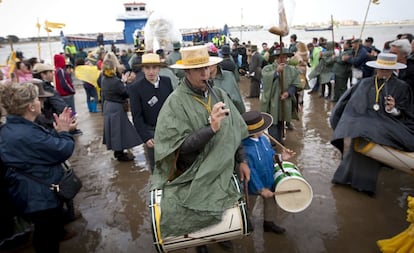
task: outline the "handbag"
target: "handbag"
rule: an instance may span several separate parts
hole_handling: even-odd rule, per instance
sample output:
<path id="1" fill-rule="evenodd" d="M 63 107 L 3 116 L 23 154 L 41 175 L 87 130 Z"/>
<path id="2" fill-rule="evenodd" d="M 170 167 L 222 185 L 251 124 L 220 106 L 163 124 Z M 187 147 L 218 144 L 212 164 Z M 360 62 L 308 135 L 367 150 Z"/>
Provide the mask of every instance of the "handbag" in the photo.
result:
<path id="1" fill-rule="evenodd" d="M 77 176 L 72 168 L 66 162 L 62 163 L 64 170 L 64 174 L 58 184 L 50 184 L 37 177 L 27 173 L 20 171 L 15 168 L 10 168 L 10 169 L 35 181 L 44 185 L 49 186 L 49 190 L 50 189 L 55 192 L 58 197 L 64 200 L 69 200 L 73 199 L 82 187 L 82 182 Z"/>
<path id="2" fill-rule="evenodd" d="M 80 190 L 82 187 L 82 183 L 80 179 L 79 179 L 72 168 L 65 162 L 61 164 L 65 167 L 65 170 L 64 174 L 61 179 L 57 185 L 53 184 L 52 184 L 54 192 L 61 198 L 69 200 L 74 198 Z"/>

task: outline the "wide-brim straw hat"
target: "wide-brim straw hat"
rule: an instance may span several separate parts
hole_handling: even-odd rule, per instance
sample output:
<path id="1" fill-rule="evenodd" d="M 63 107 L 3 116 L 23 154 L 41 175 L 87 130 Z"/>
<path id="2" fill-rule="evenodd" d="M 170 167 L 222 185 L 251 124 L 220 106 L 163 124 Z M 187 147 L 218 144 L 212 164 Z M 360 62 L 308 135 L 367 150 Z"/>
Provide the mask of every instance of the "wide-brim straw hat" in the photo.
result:
<path id="1" fill-rule="evenodd" d="M 53 66 L 49 64 L 40 63 L 36 63 L 33 68 L 32 71 L 33 74 L 37 74 L 48 71 L 54 71 L 54 66 Z"/>
<path id="2" fill-rule="evenodd" d="M 152 53 L 142 54 L 142 59 L 141 64 L 138 65 L 142 67 L 145 66 L 157 66 L 162 67 L 167 66 L 165 62 L 161 62 L 160 56 L 157 54 Z"/>
<path id="3" fill-rule="evenodd" d="M 405 69 L 407 66 L 405 64 L 399 63 L 397 61 L 397 55 L 388 53 L 380 53 L 375 61 L 370 61 L 366 62 L 366 65 L 373 68 L 380 69 L 387 69 L 391 70 L 400 69 Z"/>
<path id="4" fill-rule="evenodd" d="M 260 132 L 265 130 L 271 126 L 273 122 L 273 118 L 270 114 L 262 112 L 254 111 L 250 111 L 243 113 L 243 115 L 242 116 L 247 125 L 249 135 L 253 135 Z"/>
<path id="5" fill-rule="evenodd" d="M 206 67 L 218 64 L 223 60 L 221 57 L 209 56 L 208 49 L 206 45 L 199 45 L 201 46 L 196 46 L 181 48 L 180 51 L 182 59 L 178 61 L 174 64 L 169 66 L 170 68 L 181 69 L 192 69 Z"/>

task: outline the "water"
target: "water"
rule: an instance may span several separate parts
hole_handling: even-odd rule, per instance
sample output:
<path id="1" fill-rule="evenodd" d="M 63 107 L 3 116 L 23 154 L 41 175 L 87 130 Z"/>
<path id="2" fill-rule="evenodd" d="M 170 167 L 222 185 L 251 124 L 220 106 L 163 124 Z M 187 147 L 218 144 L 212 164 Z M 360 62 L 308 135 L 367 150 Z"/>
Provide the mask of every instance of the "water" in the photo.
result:
<path id="1" fill-rule="evenodd" d="M 397 34 L 409 33 L 413 33 L 414 29 L 414 25 L 386 25 L 382 26 L 366 26 L 362 35 L 362 39 L 369 37 L 374 37 L 374 44 L 378 49 L 382 50 L 384 43 L 387 41 L 396 39 Z M 253 31 L 233 32 L 231 33 L 231 37 L 237 37 L 242 41 L 246 41 L 250 40 L 252 44 L 257 44 L 259 49 L 263 41 L 266 42 L 270 45 L 275 41 L 279 42 L 279 36 L 274 35 L 265 30 Z M 332 40 L 332 31 L 317 31 L 307 32 L 303 30 L 291 29 L 289 34 L 296 34 L 298 39 L 296 40 L 306 43 L 312 42 L 312 37 L 323 37 L 330 41 Z M 341 37 L 345 39 L 354 37 L 356 38 L 360 37 L 361 31 L 361 26 L 342 26 L 338 28 L 334 27 L 334 41 L 340 41 Z M 282 39 L 286 47 L 290 43 L 288 35 Z"/>
<path id="2" fill-rule="evenodd" d="M 414 25 L 385 25 L 381 26 L 366 26 L 363 32 L 362 37 L 363 39 L 369 36 L 374 38 L 374 43 L 378 49 L 382 49 L 385 42 L 391 40 L 395 39 L 397 34 L 406 33 L 412 33 L 414 30 Z M 59 41 L 50 43 L 44 42 L 40 43 L 40 47 L 38 47 L 37 43 L 24 43 L 14 45 L 14 51 L 18 50 L 23 52 L 26 58 L 35 57 L 39 57 L 47 62 L 51 63 L 54 54 L 63 51 L 62 45 Z M 236 31 L 231 33 L 231 37 L 237 37 L 242 41 L 246 42 L 250 40 L 252 44 L 261 45 L 263 41 L 271 45 L 274 41 L 279 41 L 279 37 L 268 32 L 267 29 L 257 31 Z M 332 32 L 330 31 L 305 32 L 304 30 L 290 29 L 290 34 L 296 33 L 299 42 L 300 41 L 307 43 L 311 42 L 313 37 L 324 37 L 332 41 Z M 334 39 L 338 42 L 342 36 L 345 38 L 359 37 L 361 33 L 361 26 L 342 26 L 334 29 Z M 8 56 L 10 53 L 10 47 L 4 44 L 4 48 L 0 48 L 0 65 L 5 64 Z M 287 46 L 289 43 L 289 36 L 283 37 L 283 41 Z M 122 45 L 121 48 L 128 47 L 134 47 L 131 45 Z"/>

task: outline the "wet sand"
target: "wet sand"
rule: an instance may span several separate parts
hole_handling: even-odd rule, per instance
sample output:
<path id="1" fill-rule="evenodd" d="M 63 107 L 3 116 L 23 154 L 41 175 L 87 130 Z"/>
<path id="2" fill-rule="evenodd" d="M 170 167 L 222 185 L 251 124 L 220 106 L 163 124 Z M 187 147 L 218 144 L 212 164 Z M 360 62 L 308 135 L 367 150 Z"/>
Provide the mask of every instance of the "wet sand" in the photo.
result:
<path id="1" fill-rule="evenodd" d="M 263 219 L 256 215 L 254 219 L 255 230 L 250 236 L 233 241 L 234 247 L 233 252 L 260 253 L 308 253 L 331 252 L 344 253 L 353 252 L 374 253 L 379 251 L 376 245 L 377 240 L 390 237 L 404 230 L 409 225 L 406 221 L 406 197 L 414 194 L 414 177 L 397 170 L 383 169 L 379 175 L 377 195 L 373 198 L 347 187 L 333 185 L 330 181 L 340 160 L 340 153 L 329 143 L 332 133 L 328 120 L 333 103 L 317 96 L 305 94 L 304 108 L 299 121 L 293 121 L 296 130 L 287 132 L 285 146 L 294 150 L 297 154 L 293 160 L 313 189 L 313 199 L 311 205 L 304 211 L 297 213 L 289 213 L 280 209 L 276 210 L 278 224 L 287 229 L 284 235 L 264 233 L 261 226 Z M 151 222 L 148 205 L 149 193 L 149 173 L 142 146 L 135 147 L 132 151 L 135 156 L 134 162 L 118 162 L 102 143 L 102 127 L 103 119 L 101 113 L 91 113 L 87 111 L 83 87 L 77 87 L 76 104 L 79 115 L 79 127 L 84 134 L 76 138 L 77 146 L 71 162 L 84 185 L 81 191 L 74 200 L 83 217 L 68 225 L 79 234 L 72 239 L 61 243 L 61 252 L 91 253 L 130 252 L 155 252 L 151 230 Z M 258 110 L 258 99 L 246 99 L 246 107 Z M 240 84 L 243 97 L 248 95 L 248 80 L 243 78 Z M 208 245 L 209 253 L 226 252 L 216 244 Z M 175 252 L 182 253 L 195 253 L 194 247 Z M 261 211 L 260 201 L 256 201 L 254 213 Z M 30 247 L 18 252 L 33 252 Z"/>

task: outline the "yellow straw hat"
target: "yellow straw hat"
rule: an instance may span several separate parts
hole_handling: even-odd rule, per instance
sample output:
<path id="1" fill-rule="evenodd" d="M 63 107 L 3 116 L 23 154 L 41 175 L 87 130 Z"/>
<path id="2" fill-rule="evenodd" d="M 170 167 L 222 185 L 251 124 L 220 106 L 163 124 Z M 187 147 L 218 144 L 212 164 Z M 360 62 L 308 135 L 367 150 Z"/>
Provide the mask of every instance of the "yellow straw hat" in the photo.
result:
<path id="1" fill-rule="evenodd" d="M 182 59 L 178 61 L 174 64 L 169 66 L 170 68 L 181 69 L 189 69 L 200 68 L 214 65 L 219 63 L 223 60 L 221 57 L 209 56 L 207 46 L 203 45 L 199 45 L 201 46 L 196 46 L 181 48 L 180 51 Z"/>

